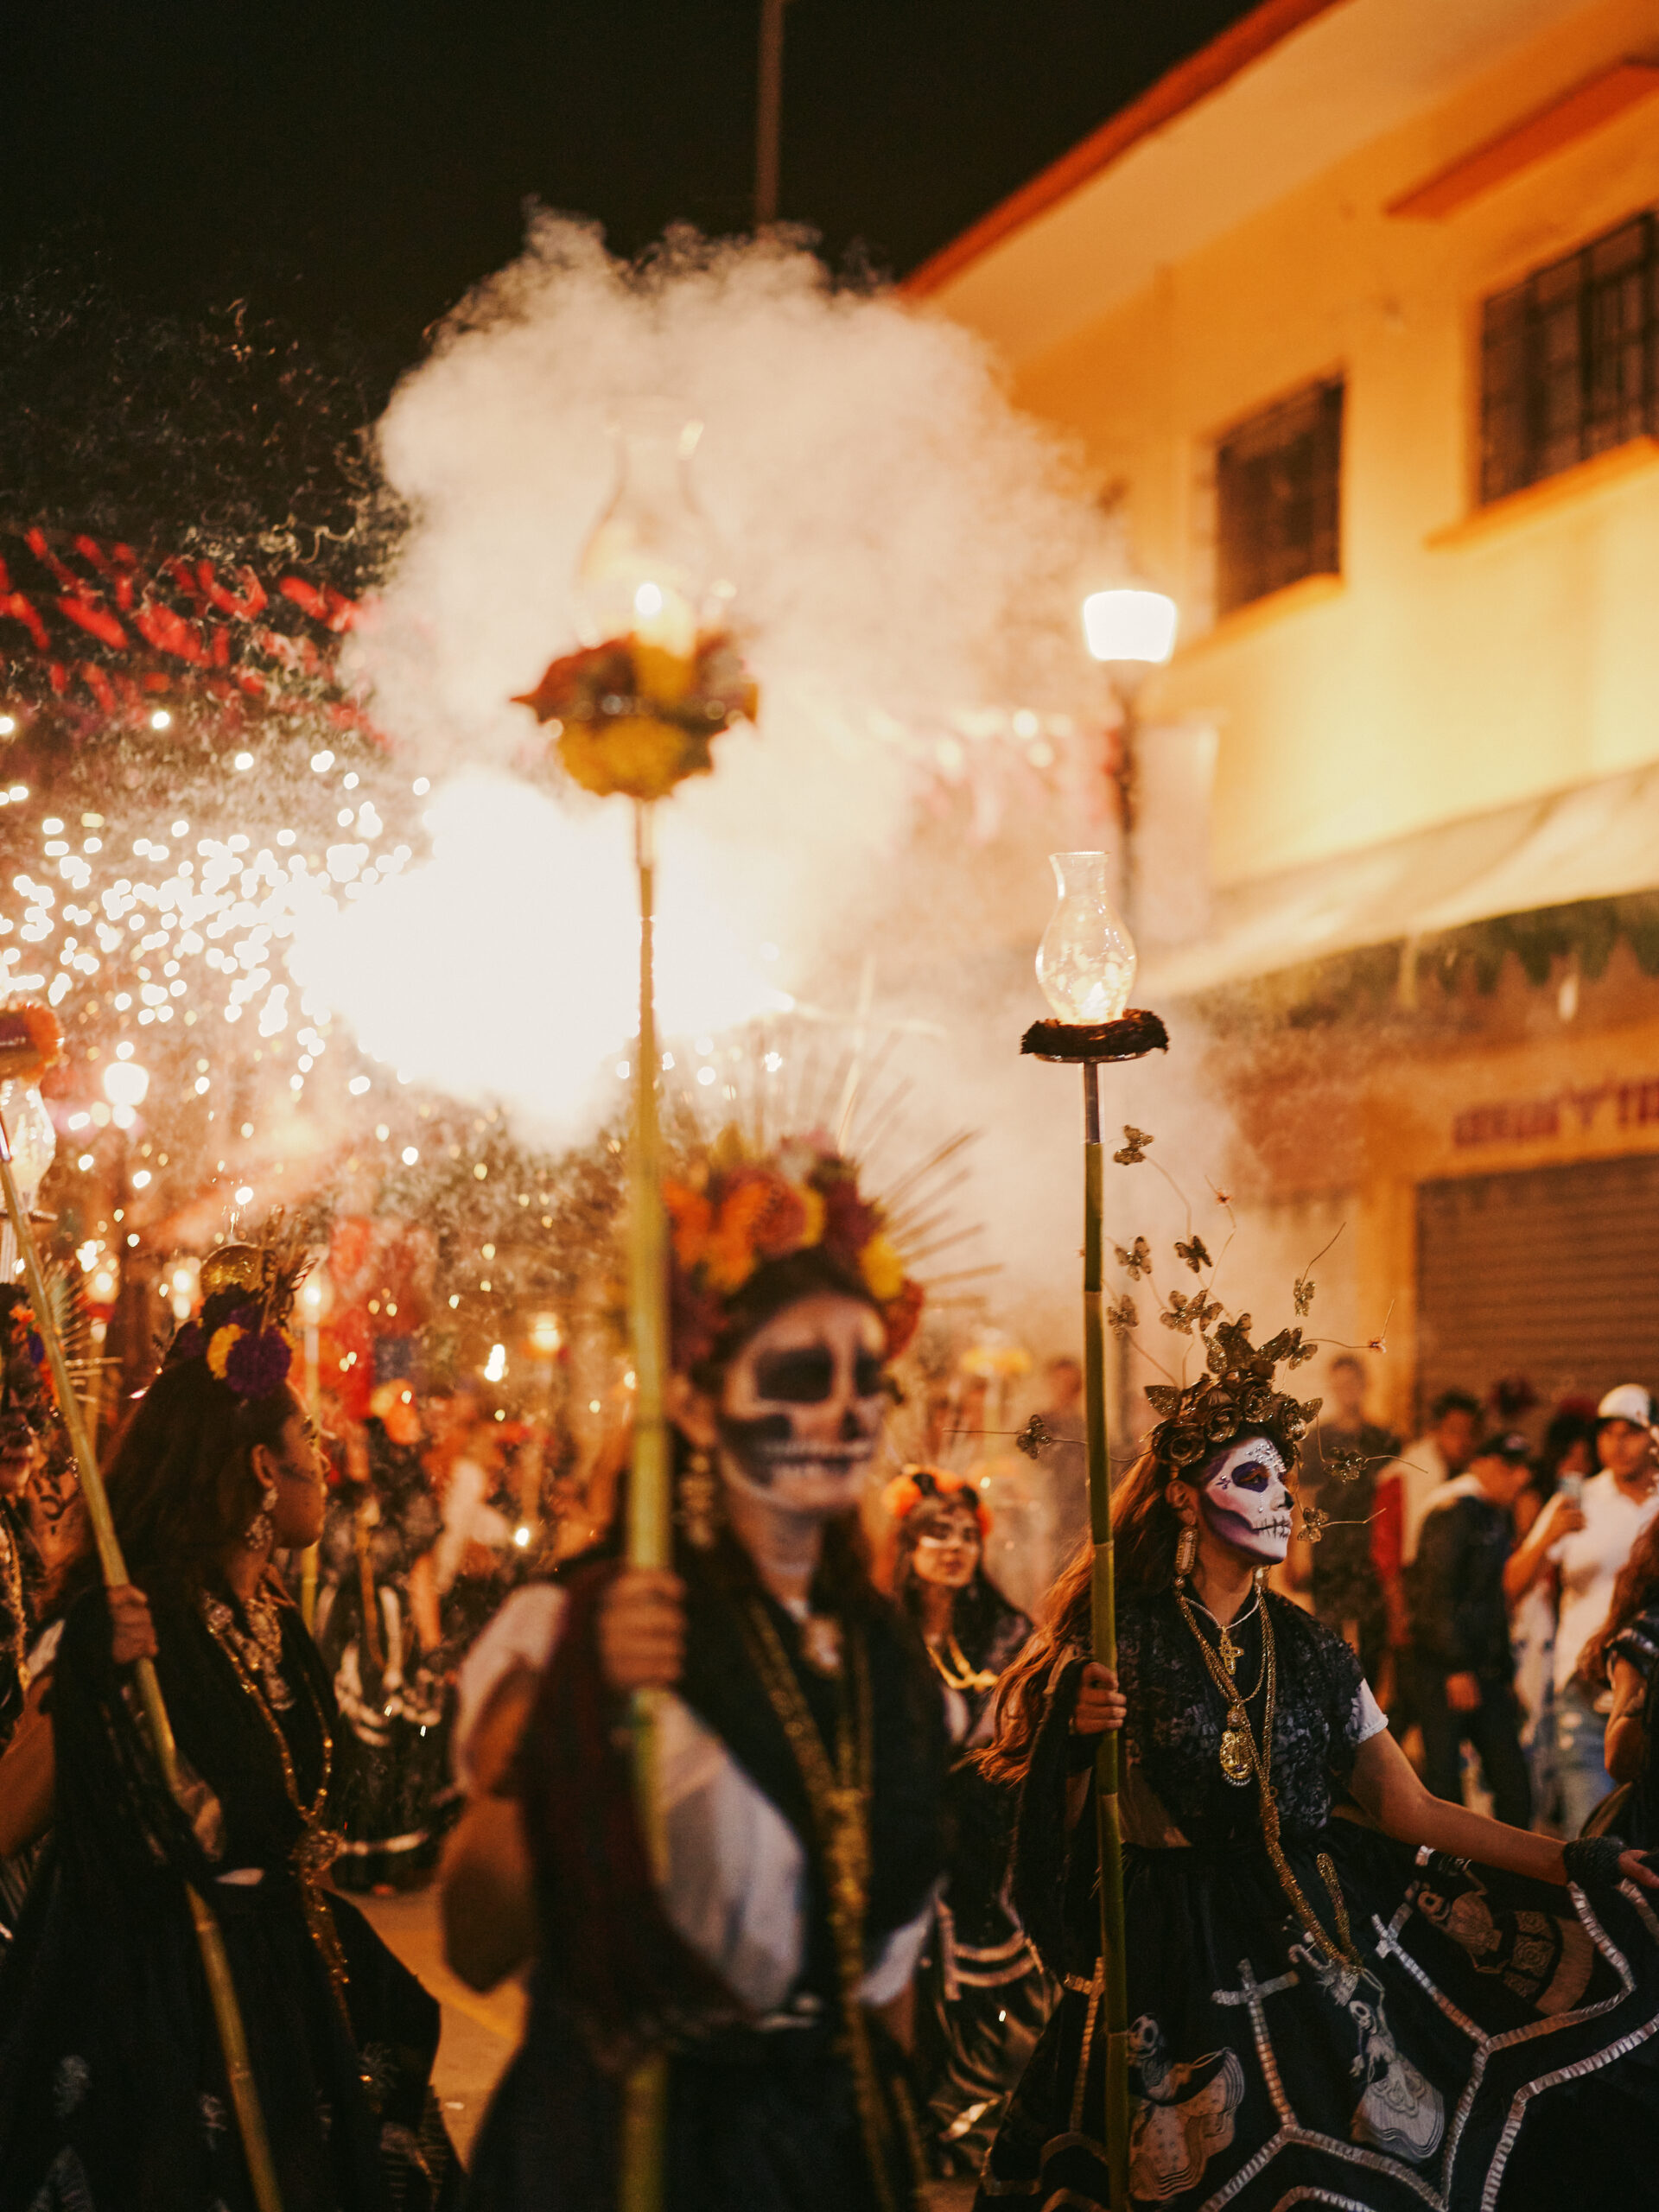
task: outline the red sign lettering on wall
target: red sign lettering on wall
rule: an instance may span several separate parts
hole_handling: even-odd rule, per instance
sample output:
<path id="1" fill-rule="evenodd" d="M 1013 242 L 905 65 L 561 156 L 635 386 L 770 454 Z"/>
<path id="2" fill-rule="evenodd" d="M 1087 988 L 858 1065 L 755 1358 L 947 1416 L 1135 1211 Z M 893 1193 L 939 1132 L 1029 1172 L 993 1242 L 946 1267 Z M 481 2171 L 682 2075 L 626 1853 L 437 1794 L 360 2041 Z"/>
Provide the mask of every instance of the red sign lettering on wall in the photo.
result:
<path id="1" fill-rule="evenodd" d="M 1580 1089 L 1568 1086 L 1544 1098 L 1494 1103 L 1465 1109 L 1452 1117 L 1452 1141 L 1459 1148 L 1554 1138 L 1565 1128 L 1588 1131 L 1604 1121 L 1604 1109 L 1611 1105 L 1617 1127 L 1625 1128 L 1659 1123 L 1659 1077 L 1620 1083 L 1605 1082 Z"/>

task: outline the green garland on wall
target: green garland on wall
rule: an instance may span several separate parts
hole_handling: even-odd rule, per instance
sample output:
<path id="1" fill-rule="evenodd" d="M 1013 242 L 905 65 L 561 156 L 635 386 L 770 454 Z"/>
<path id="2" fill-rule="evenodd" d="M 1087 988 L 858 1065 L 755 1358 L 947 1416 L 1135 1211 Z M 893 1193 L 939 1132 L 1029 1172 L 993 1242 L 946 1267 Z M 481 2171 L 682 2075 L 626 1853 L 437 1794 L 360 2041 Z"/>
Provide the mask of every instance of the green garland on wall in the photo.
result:
<path id="1" fill-rule="evenodd" d="M 1491 918 L 1427 939 L 1401 940 L 1363 947 L 1205 993 L 1200 1001 L 1207 1016 L 1222 1029 L 1262 1022 L 1295 1028 L 1320 1028 L 1421 1001 L 1433 984 L 1449 999 L 1472 987 L 1483 996 L 1495 993 L 1508 960 L 1514 957 L 1530 987 L 1541 989 L 1554 980 L 1559 963 L 1571 961 L 1587 982 L 1602 977 L 1620 940 L 1626 944 L 1643 976 L 1659 978 L 1659 891 L 1582 901 Z M 1415 963 L 1410 990 L 1403 969 L 1408 957 Z"/>

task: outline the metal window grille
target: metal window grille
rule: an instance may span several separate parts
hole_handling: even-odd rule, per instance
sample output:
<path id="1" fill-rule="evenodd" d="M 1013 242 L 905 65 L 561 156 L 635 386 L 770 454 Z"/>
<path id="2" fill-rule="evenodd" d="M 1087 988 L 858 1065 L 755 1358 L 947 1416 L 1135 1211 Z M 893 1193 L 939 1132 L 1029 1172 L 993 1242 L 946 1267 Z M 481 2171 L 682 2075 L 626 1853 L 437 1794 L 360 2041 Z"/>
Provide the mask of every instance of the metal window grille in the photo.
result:
<path id="1" fill-rule="evenodd" d="M 1216 448 L 1217 608 L 1224 614 L 1309 575 L 1340 572 L 1339 495 L 1344 385 L 1338 378 L 1314 385 L 1232 429 Z"/>
<path id="2" fill-rule="evenodd" d="M 1659 225 L 1646 212 L 1484 302 L 1482 343 L 1482 501 L 1491 502 L 1659 427 Z"/>

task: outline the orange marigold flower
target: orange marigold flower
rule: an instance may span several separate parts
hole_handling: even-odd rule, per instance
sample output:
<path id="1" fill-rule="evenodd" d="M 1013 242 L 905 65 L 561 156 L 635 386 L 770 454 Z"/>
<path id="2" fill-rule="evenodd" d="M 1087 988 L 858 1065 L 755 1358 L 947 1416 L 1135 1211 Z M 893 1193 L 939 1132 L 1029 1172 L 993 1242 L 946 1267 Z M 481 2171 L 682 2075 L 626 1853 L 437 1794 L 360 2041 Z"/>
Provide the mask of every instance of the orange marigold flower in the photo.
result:
<path id="1" fill-rule="evenodd" d="M 735 1177 L 721 1196 L 717 1218 L 708 1244 L 706 1257 L 708 1278 L 712 1287 L 728 1295 L 743 1287 L 759 1262 L 754 1233 L 771 1205 L 771 1192 L 766 1177 Z"/>
<path id="2" fill-rule="evenodd" d="M 664 1201 L 669 1217 L 676 1261 L 683 1272 L 690 1275 L 706 1256 L 713 1223 L 713 1209 L 706 1194 L 669 1179 L 664 1185 Z"/>

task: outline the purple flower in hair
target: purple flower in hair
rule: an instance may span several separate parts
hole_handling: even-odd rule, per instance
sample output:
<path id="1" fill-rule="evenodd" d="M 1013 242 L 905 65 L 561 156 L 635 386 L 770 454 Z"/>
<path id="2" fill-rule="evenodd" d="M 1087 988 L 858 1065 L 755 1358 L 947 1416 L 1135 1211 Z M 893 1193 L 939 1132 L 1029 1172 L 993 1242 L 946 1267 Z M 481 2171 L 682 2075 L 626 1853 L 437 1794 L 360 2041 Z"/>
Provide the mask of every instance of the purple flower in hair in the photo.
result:
<path id="1" fill-rule="evenodd" d="M 262 1399 L 273 1394 L 287 1378 L 293 1359 L 292 1347 L 277 1330 L 270 1328 L 261 1331 L 251 1331 L 239 1337 L 226 1357 L 224 1380 L 243 1399 Z"/>
<path id="2" fill-rule="evenodd" d="M 199 1322 L 192 1320 L 180 1328 L 175 1334 L 169 1350 L 171 1360 L 181 1362 L 203 1357 L 206 1348 L 206 1338 Z"/>

